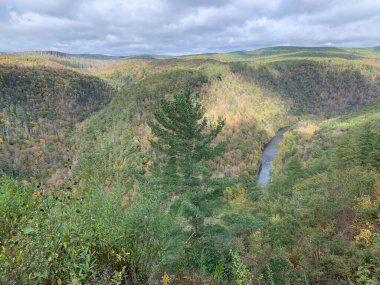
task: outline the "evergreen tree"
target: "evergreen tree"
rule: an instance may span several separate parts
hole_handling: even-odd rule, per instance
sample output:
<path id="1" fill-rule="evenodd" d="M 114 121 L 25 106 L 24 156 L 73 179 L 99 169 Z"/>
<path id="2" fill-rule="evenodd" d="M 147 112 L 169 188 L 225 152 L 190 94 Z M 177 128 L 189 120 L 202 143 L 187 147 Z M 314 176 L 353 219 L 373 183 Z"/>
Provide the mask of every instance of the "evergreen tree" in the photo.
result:
<path id="1" fill-rule="evenodd" d="M 202 204 L 212 198 L 214 194 L 212 191 L 215 180 L 211 178 L 212 169 L 204 163 L 222 154 L 225 144 L 221 143 L 213 146 L 214 140 L 221 131 L 224 125 L 224 120 L 220 119 L 216 124 L 211 124 L 205 117 L 205 110 L 200 101 L 199 94 L 193 93 L 190 89 L 186 89 L 184 92 L 176 96 L 173 101 L 165 100 L 161 100 L 161 109 L 154 113 L 154 121 L 148 122 L 154 136 L 151 142 L 153 147 L 158 150 L 164 155 L 161 171 L 157 175 L 160 179 L 161 185 L 170 191 L 175 191 L 183 194 L 179 208 L 181 209 L 183 214 L 190 218 L 192 222 L 193 235 L 198 235 L 198 219 L 203 215 Z"/>

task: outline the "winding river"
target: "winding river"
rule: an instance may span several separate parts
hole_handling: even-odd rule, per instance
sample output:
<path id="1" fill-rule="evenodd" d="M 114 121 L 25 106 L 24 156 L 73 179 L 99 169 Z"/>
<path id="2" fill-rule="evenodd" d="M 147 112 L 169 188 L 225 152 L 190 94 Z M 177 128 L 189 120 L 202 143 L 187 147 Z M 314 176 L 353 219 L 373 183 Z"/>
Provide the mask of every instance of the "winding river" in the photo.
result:
<path id="1" fill-rule="evenodd" d="M 283 128 L 279 129 L 275 137 L 264 147 L 262 155 L 262 165 L 259 173 L 258 182 L 257 182 L 259 186 L 263 186 L 267 185 L 270 181 L 272 169 L 272 161 L 276 159 L 278 155 L 278 152 L 279 144 L 283 138 L 284 133 L 287 131 L 288 127 Z"/>

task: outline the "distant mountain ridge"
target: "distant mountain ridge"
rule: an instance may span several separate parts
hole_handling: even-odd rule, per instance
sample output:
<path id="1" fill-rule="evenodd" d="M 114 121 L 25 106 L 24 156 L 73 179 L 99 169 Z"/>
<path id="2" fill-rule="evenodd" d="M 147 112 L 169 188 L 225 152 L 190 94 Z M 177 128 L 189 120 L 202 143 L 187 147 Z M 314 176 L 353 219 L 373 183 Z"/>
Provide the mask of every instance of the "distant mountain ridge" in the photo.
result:
<path id="1" fill-rule="evenodd" d="M 153 60 L 163 58 L 168 58 L 172 56 L 168 56 L 149 54 L 127 55 L 116 55 L 96 54 L 86 53 L 80 54 L 68 53 L 57 51 L 25 51 L 23 52 L 0 52 L 0 54 L 6 55 L 25 56 L 30 56 L 47 55 L 59 57 L 74 57 L 92 59 L 104 60 L 123 59 L 136 59 Z"/>
<path id="2" fill-rule="evenodd" d="M 240 50 L 229 52 L 210 52 L 175 56 L 173 55 L 149 54 L 123 55 L 118 55 L 83 53 L 76 54 L 74 53 L 68 53 L 57 51 L 35 51 L 13 52 L 0 52 L 3 55 L 51 55 L 59 57 L 74 57 L 103 60 L 122 59 L 132 59 L 151 60 L 172 58 L 181 57 L 204 56 L 211 56 L 225 54 L 239 55 L 248 57 L 253 56 L 267 56 L 279 54 L 301 52 L 347 53 L 357 52 L 364 50 L 380 51 L 380 46 L 371 47 L 353 48 L 328 47 L 286 46 L 275 46 L 273 47 L 268 47 L 249 50 Z"/>
<path id="3" fill-rule="evenodd" d="M 53 51 L 0 54 L 0 284 L 156 284 L 160 283 L 181 284 L 341 284 L 375 284 L 380 278 L 380 98 L 380 48 L 294 47 L 286 46 L 226 53 L 177 56 L 139 55 L 134 56 L 76 55 Z M 172 123 L 179 116 L 194 120 L 187 113 L 189 108 L 164 103 L 190 89 L 204 107 L 206 120 L 197 128 L 205 130 L 222 118 L 226 124 L 213 142 L 202 132 L 190 146 L 170 137 L 159 149 L 151 146 L 156 141 L 149 125 L 165 108 L 174 114 L 163 114 L 162 134 L 182 129 L 175 134 L 185 139 L 192 130 Z M 177 169 L 186 159 L 166 157 L 162 150 L 174 144 L 181 148 L 197 147 L 211 143 L 226 145 L 222 156 L 195 166 L 203 173 L 186 186 L 181 182 L 192 166 L 182 173 Z M 262 164 L 262 150 L 279 129 L 288 126 L 272 168 L 271 183 L 258 188 L 256 178 Z M 192 234 L 194 216 L 200 235 Z M 200 156 L 191 154 L 190 158 L 197 162 Z M 241 279 L 251 275 L 255 280 Z M 205 193 L 200 197 L 198 188 Z M 206 184 L 205 179 L 214 181 Z"/>

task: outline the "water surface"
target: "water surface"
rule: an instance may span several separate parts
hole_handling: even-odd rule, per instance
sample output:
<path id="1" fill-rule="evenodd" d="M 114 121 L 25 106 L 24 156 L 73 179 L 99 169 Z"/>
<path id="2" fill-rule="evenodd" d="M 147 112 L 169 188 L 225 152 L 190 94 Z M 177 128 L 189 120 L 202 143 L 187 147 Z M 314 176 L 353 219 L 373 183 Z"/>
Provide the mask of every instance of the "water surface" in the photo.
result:
<path id="1" fill-rule="evenodd" d="M 262 164 L 259 175 L 258 181 L 258 185 L 263 186 L 267 185 L 270 181 L 270 177 L 272 170 L 272 161 L 276 159 L 278 155 L 278 152 L 279 144 L 283 138 L 284 133 L 286 132 L 288 128 L 282 128 L 280 129 L 279 129 L 276 135 L 265 147 L 262 154 Z"/>

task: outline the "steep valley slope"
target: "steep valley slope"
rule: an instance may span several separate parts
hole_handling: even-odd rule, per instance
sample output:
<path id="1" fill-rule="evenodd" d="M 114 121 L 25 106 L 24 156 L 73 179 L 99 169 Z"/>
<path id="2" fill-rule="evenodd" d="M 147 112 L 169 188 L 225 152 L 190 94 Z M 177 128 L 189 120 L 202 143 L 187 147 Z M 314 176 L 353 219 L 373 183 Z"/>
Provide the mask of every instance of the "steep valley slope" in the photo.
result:
<path id="1" fill-rule="evenodd" d="M 157 56 L 119 57 L 75 55 L 53 52 L 32 52 L 0 55 L 0 252 L 0 284 L 159 284 L 334 284 L 378 284 L 380 273 L 380 52 L 377 48 L 360 49 L 276 47 L 253 51 L 177 57 Z M 183 215 L 186 209 L 186 198 L 193 193 L 169 193 L 155 186 L 154 170 L 165 157 L 150 145 L 151 130 L 148 124 L 164 99 L 171 99 L 188 88 L 199 95 L 211 124 L 224 117 L 226 125 L 213 143 L 226 142 L 226 152 L 206 165 L 225 184 L 219 194 L 206 199 L 207 207 L 198 213 L 200 236 L 192 236 L 192 223 Z M 256 181 L 261 162 L 262 149 L 281 127 L 289 127 L 280 145 L 279 154 L 273 165 L 273 178 L 267 186 L 258 187 Z"/>

